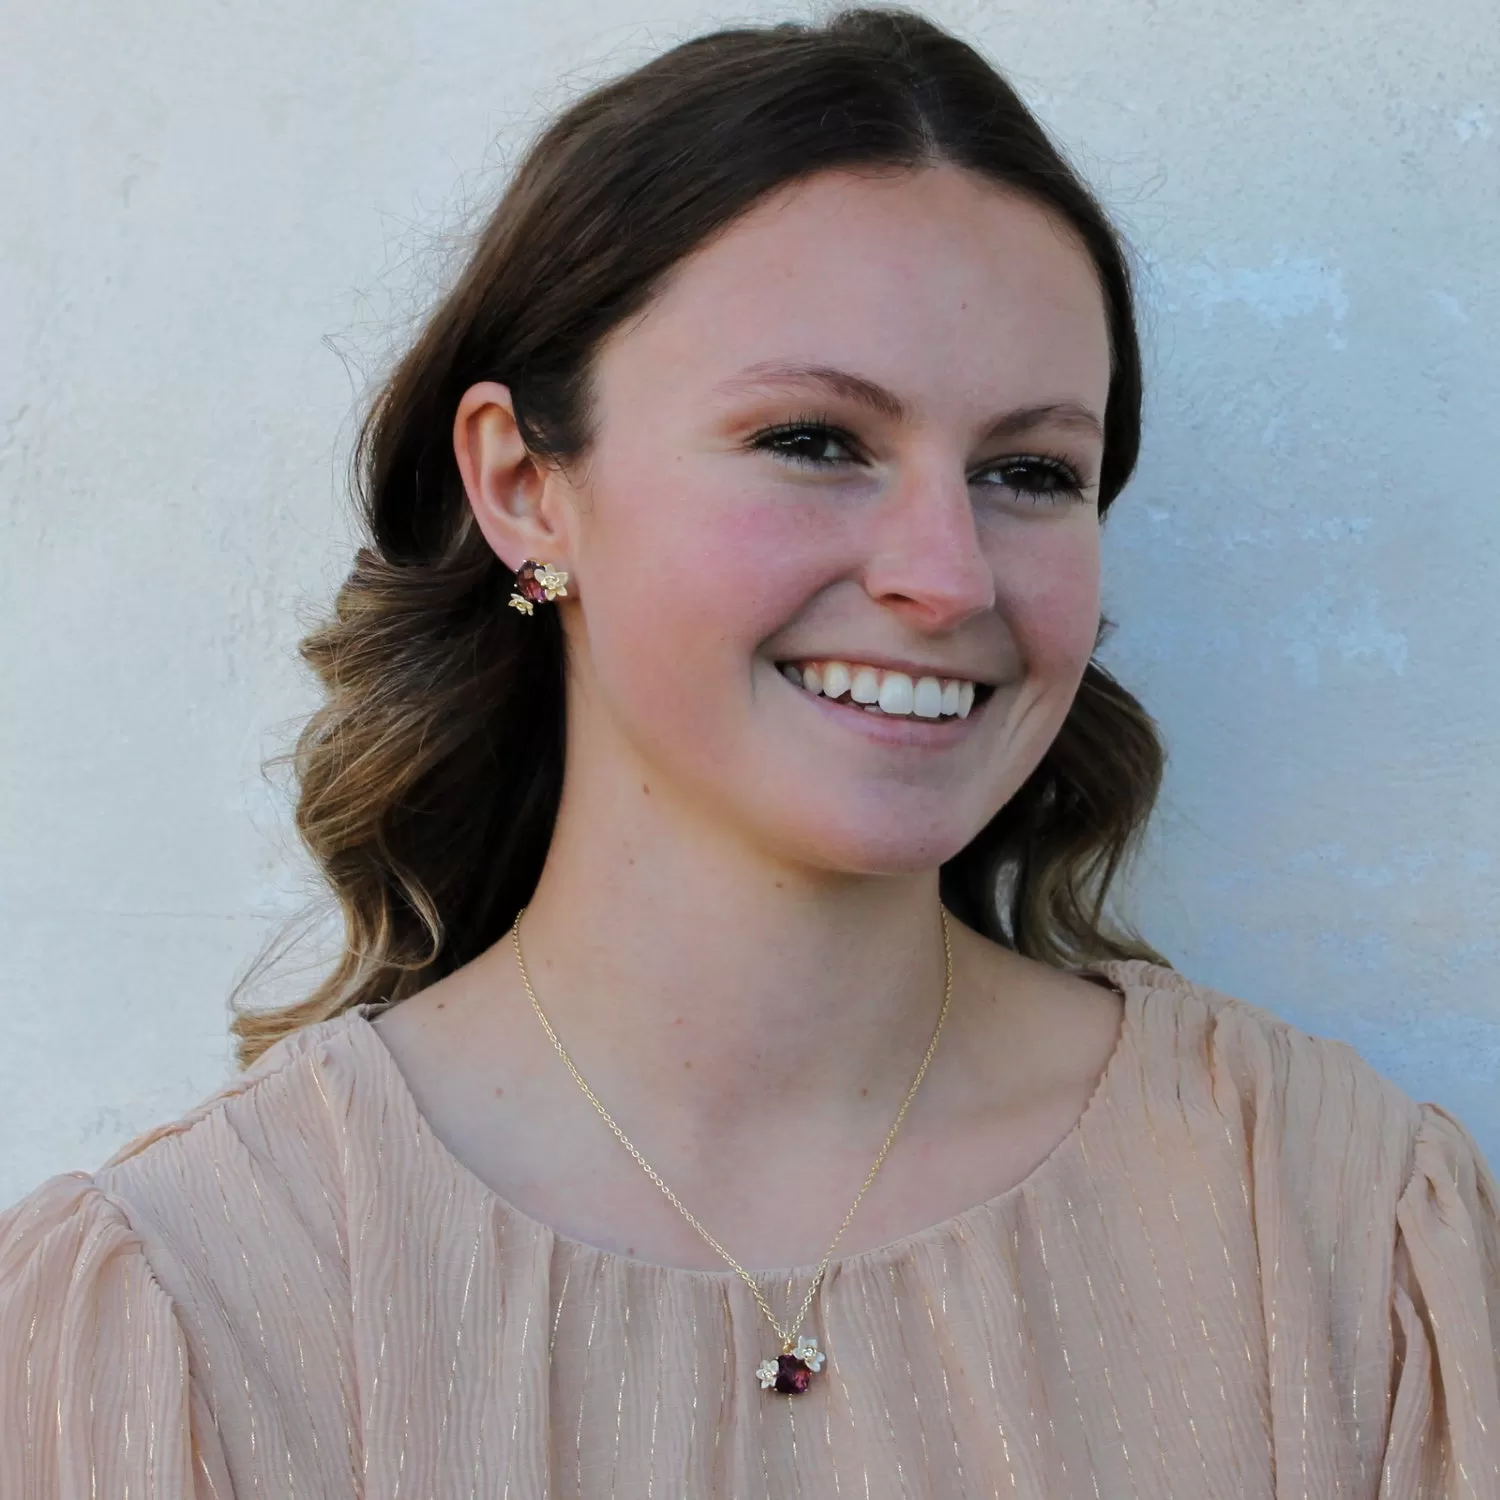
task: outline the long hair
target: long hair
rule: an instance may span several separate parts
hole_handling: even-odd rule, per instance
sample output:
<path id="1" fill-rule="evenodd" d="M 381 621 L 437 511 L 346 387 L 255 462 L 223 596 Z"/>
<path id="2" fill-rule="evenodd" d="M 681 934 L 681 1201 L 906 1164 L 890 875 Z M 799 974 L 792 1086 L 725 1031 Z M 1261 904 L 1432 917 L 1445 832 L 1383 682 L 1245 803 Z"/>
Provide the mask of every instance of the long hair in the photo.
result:
<path id="1" fill-rule="evenodd" d="M 1095 265 L 1108 319 L 1112 360 L 1098 503 L 1104 514 L 1134 469 L 1141 435 L 1141 356 L 1123 247 L 1101 207 L 1006 81 L 972 47 L 906 10 L 849 9 L 821 23 L 727 29 L 688 41 L 581 98 L 550 123 L 524 156 L 458 278 L 371 404 L 355 450 L 355 487 L 366 535 L 328 620 L 300 645 L 326 694 L 291 753 L 299 785 L 295 826 L 341 906 L 345 941 L 334 969 L 302 1002 L 274 1010 L 238 1009 L 233 1025 L 243 1066 L 288 1032 L 370 1000 L 401 1000 L 476 957 L 504 934 L 541 874 L 559 803 L 565 742 L 562 631 L 550 613 L 526 620 L 505 606 L 512 578 L 475 526 L 450 445 L 454 410 L 469 385 L 491 379 L 509 386 L 525 445 L 541 460 L 566 465 L 586 454 L 591 438 L 590 363 L 603 338 L 646 305 L 674 266 L 774 190 L 824 170 L 956 164 L 1035 201 L 1069 223 Z M 1090 662 L 1065 723 L 1037 769 L 994 820 L 942 869 L 943 896 L 957 916 L 1014 950 L 1055 965 L 1159 954 L 1104 914 L 1110 886 L 1150 817 L 1164 756 L 1150 716 L 1098 663 Z"/>

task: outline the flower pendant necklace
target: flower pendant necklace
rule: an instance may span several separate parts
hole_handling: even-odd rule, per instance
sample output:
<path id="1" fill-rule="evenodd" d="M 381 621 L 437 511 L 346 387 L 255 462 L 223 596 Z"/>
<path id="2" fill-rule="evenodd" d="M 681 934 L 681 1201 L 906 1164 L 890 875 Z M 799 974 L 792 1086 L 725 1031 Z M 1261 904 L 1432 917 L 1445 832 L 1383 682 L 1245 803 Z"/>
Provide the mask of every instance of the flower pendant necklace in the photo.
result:
<path id="1" fill-rule="evenodd" d="M 865 1179 L 814 1274 L 812 1282 L 794 1318 L 783 1328 L 752 1276 L 693 1215 L 629 1139 L 585 1081 L 542 1010 L 532 986 L 522 953 L 519 930 L 525 907 L 518 912 L 511 928 L 512 945 L 525 992 L 547 1036 L 576 1083 L 632 1158 L 696 1232 L 719 1254 L 747 1285 L 755 1301 L 777 1336 L 780 1352 L 763 1360 L 754 1372 L 762 1388 L 789 1395 L 805 1393 L 814 1375 L 821 1371 L 827 1357 L 815 1338 L 798 1331 L 809 1313 L 833 1255 L 855 1213 L 884 1162 L 935 1053 L 952 998 L 953 970 L 949 926 L 946 911 L 940 906 L 945 968 L 944 994 L 939 1016 L 925 1053 L 891 1127 Z"/>

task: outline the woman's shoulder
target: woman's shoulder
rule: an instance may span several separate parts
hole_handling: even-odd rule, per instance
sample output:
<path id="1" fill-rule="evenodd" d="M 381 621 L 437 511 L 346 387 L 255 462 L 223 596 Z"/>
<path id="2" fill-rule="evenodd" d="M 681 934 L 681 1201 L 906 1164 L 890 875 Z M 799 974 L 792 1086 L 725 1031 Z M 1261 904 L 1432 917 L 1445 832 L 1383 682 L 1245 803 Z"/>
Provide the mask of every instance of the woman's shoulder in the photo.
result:
<path id="1" fill-rule="evenodd" d="M 295 1390 L 306 1361 L 319 1357 L 336 1369 L 341 1328 L 335 1309 L 349 1305 L 343 1118 L 354 1072 L 349 1016 L 305 1027 L 274 1045 L 248 1070 L 180 1116 L 133 1139 L 93 1172 L 75 1171 L 50 1177 L 0 1215 L 0 1429 L 25 1441 L 0 1445 L 0 1494 L 73 1493 L 72 1482 L 109 1494 L 139 1493 L 188 1500 L 201 1476 L 212 1493 L 230 1493 L 217 1421 L 204 1422 L 189 1387 L 206 1379 L 222 1394 L 259 1392 L 264 1414 L 278 1390 Z M 151 1444 L 119 1442 L 120 1426 L 153 1433 Z M 267 1326 L 300 1329 L 297 1338 L 264 1338 Z"/>
<path id="2" fill-rule="evenodd" d="M 342 1262 L 345 1239 L 341 1102 L 352 1085 L 350 1014 L 299 1029 L 271 1046 L 251 1067 L 177 1117 L 134 1137 L 93 1171 L 72 1171 L 49 1178 L 0 1215 L 0 1290 L 20 1276 L 62 1272 L 104 1234 L 149 1263 L 152 1274 L 180 1301 L 189 1305 L 209 1286 L 223 1282 L 223 1269 L 261 1246 L 327 1268 Z"/>
<path id="3" fill-rule="evenodd" d="M 1414 1134 L 1424 1108 L 1342 1039 L 1310 1033 L 1276 1012 L 1271 999 L 1252 1001 L 1195 980 L 1163 964 L 1133 959 L 1101 962 L 1091 970 L 1114 979 L 1125 993 L 1136 1033 L 1136 1051 L 1169 1072 L 1199 1072 L 1232 1086 L 1246 1119 L 1259 1118 L 1262 1129 L 1284 1129 L 1309 1112 L 1326 1114 L 1331 1104 L 1367 1125 L 1376 1119 L 1398 1133 Z"/>
<path id="4" fill-rule="evenodd" d="M 1293 1370 L 1322 1357 L 1316 1343 L 1331 1338 L 1342 1364 L 1352 1367 L 1363 1329 L 1396 1355 L 1395 1421 L 1388 1471 L 1415 1474 L 1434 1435 L 1419 1414 L 1443 1411 L 1444 1442 L 1499 1482 L 1491 1436 L 1500 1413 L 1500 1183 L 1468 1128 L 1439 1103 L 1416 1100 L 1343 1041 L 1311 1034 L 1269 1009 L 1189 979 L 1163 966 L 1133 960 L 1100 966 L 1125 989 L 1137 1027 L 1138 1077 L 1154 1081 L 1152 1122 L 1193 1115 L 1210 1125 L 1188 1132 L 1204 1142 L 1217 1138 L 1240 1181 L 1214 1207 L 1215 1224 L 1243 1209 L 1253 1228 L 1266 1307 L 1304 1311 L 1278 1328 Z"/>
<path id="5" fill-rule="evenodd" d="M 1140 1074 L 1184 1109 L 1207 1100 L 1243 1143 L 1250 1181 L 1302 1207 L 1310 1219 L 1326 1219 L 1333 1234 L 1342 1220 L 1362 1220 L 1431 1202 L 1433 1181 L 1457 1184 L 1491 1235 L 1500 1213 L 1500 1192 L 1492 1169 L 1468 1128 L 1439 1103 L 1417 1100 L 1342 1039 L 1310 1033 L 1269 1008 L 1194 980 L 1173 969 L 1143 960 L 1115 960 L 1095 966 L 1125 991 Z"/>
<path id="6" fill-rule="evenodd" d="M 126 1142 L 93 1174 L 100 1183 L 127 1197 L 154 1179 L 188 1167 L 214 1167 L 228 1189 L 236 1166 L 256 1166 L 288 1180 L 326 1165 L 338 1114 L 334 1095 L 347 1089 L 353 1062 L 351 1028 L 358 1020 L 349 1012 L 299 1028 L 276 1041 L 254 1063 L 179 1116 L 159 1124 Z"/>

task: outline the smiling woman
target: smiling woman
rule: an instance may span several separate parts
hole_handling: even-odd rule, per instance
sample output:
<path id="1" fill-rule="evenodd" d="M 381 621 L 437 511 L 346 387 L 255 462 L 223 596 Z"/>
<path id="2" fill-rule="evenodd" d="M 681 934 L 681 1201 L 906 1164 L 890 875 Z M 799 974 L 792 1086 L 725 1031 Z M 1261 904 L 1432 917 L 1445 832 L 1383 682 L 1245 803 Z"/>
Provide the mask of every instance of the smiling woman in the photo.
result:
<path id="1" fill-rule="evenodd" d="M 1500 1495 L 1500 1188 L 1459 1121 L 1412 1101 L 1350 1051 L 1181 977 L 1106 910 L 1110 891 L 1153 807 L 1163 753 L 1148 713 L 1100 667 L 1100 525 L 1133 471 L 1140 436 L 1140 360 L 1123 251 L 1100 208 L 1005 81 L 968 46 L 905 11 L 847 11 L 824 24 L 735 29 L 696 39 L 577 102 L 537 140 L 446 296 L 370 411 L 358 454 L 367 535 L 327 623 L 303 644 L 328 696 L 300 739 L 298 827 L 344 907 L 347 943 L 336 969 L 299 1005 L 238 1015 L 242 1078 L 88 1173 L 55 1177 L 0 1220 L 0 1492 L 10 1495 L 969 1495 Z"/>

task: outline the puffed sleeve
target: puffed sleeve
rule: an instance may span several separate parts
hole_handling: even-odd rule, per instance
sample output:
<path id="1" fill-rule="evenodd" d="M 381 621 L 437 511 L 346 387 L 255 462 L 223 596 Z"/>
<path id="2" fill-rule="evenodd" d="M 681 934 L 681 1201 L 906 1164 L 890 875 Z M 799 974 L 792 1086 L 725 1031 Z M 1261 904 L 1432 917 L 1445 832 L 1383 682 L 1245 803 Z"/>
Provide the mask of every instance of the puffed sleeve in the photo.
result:
<path id="1" fill-rule="evenodd" d="M 185 1341 L 171 1301 L 158 1283 L 124 1211 L 83 1172 L 51 1178 L 0 1217 L 0 1494 L 7 1500 L 89 1500 L 130 1495 L 162 1500 L 230 1500 L 222 1457 L 209 1432 L 210 1451 L 201 1451 L 193 1429 Z"/>
<path id="2" fill-rule="evenodd" d="M 1500 1188 L 1477 1145 L 1461 1123 L 1436 1104 L 1423 1103 L 1415 1139 L 1413 1169 L 1398 1201 L 1392 1308 L 1394 1343 L 1398 1364 L 1380 1492 L 1381 1500 L 1431 1496 L 1465 1500 L 1500 1500 Z"/>

